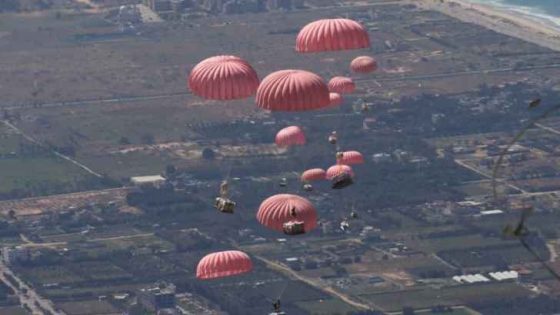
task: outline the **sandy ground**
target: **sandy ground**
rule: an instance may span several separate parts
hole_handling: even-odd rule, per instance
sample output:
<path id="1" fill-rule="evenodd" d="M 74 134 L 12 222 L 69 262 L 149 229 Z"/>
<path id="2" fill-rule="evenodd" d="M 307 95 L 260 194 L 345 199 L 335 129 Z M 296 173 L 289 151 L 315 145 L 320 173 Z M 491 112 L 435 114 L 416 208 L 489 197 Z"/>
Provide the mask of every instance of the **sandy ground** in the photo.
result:
<path id="1" fill-rule="evenodd" d="M 443 2 L 431 0 L 418 0 L 413 2 L 417 4 L 422 8 L 442 12 L 442 13 L 456 18 L 462 21 L 476 24 L 510 36 L 516 37 L 529 42 L 558 51 L 560 51 L 560 30 L 546 22 L 540 22 L 529 19 L 518 13 L 493 7 L 488 5 L 478 4 L 473 4 L 464 0 L 444 0 Z"/>

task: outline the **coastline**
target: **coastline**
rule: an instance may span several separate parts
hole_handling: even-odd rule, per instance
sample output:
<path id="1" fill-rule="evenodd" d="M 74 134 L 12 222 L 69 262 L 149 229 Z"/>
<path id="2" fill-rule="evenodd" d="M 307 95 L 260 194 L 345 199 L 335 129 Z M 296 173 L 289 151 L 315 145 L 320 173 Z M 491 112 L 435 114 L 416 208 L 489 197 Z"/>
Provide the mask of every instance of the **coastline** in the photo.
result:
<path id="1" fill-rule="evenodd" d="M 412 1 L 417 4 L 420 8 L 437 11 L 465 22 L 476 24 L 503 34 L 518 38 L 556 51 L 560 51 L 560 28 L 548 21 L 539 21 L 532 19 L 521 13 L 511 10 L 504 9 L 485 4 L 475 3 L 465 0 L 445 0 L 443 1 L 425 0 Z"/>

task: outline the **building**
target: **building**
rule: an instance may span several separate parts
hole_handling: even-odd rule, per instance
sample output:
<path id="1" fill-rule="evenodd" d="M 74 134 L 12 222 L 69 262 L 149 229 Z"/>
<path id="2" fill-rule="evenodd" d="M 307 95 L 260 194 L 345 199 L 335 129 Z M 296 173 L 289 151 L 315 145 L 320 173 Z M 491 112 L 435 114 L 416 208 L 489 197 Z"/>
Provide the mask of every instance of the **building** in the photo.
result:
<path id="1" fill-rule="evenodd" d="M 156 12 L 167 11 L 171 11 L 172 9 L 172 1 L 170 0 L 145 0 L 145 5 L 149 7 L 152 10 Z"/>
<path id="2" fill-rule="evenodd" d="M 391 155 L 386 153 L 377 153 L 372 156 L 372 160 L 376 163 L 389 162 L 392 160 Z"/>
<path id="3" fill-rule="evenodd" d="M 158 283 L 151 287 L 140 289 L 137 294 L 138 299 L 138 303 L 148 310 L 159 314 L 163 312 L 168 309 L 174 310 L 176 303 L 176 299 L 175 297 L 176 289 L 175 285 L 168 283 Z"/>
<path id="4" fill-rule="evenodd" d="M 131 183 L 135 185 L 136 186 L 147 186 L 145 185 L 151 186 L 158 187 L 165 183 L 166 179 L 160 175 L 152 175 L 148 176 L 143 176 L 131 177 L 130 179 Z"/>
<path id="5" fill-rule="evenodd" d="M 2 258 L 4 262 L 8 265 L 12 265 L 23 262 L 29 261 L 31 257 L 31 253 L 30 253 L 29 249 L 21 246 L 17 246 L 13 247 L 4 247 L 2 250 Z"/>

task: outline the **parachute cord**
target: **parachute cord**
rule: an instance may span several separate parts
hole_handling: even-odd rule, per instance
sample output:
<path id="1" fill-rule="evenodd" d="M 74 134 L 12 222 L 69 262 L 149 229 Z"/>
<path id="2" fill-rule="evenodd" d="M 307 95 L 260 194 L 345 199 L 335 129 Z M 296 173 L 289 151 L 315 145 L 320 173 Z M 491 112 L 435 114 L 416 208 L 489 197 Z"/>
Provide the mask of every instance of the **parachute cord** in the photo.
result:
<path id="1" fill-rule="evenodd" d="M 546 118 L 556 111 L 560 109 L 560 104 L 557 104 L 544 112 L 540 115 L 531 120 L 508 144 L 502 151 L 499 156 L 498 160 L 494 167 L 492 171 L 492 188 L 494 201 L 498 201 L 497 184 L 497 180 L 498 172 L 503 162 L 504 157 L 512 146 L 523 137 L 523 135 L 539 121 Z"/>
<path id="2" fill-rule="evenodd" d="M 282 297 L 285 291 L 286 290 L 289 283 L 288 280 L 284 285 L 278 296 L 277 300 L 281 300 Z"/>
<path id="3" fill-rule="evenodd" d="M 225 179 L 227 181 L 229 181 L 233 165 L 233 160 L 230 160 L 228 165 L 227 167 L 227 171 Z"/>
<path id="4" fill-rule="evenodd" d="M 552 276 L 557 280 L 560 281 L 560 274 L 559 274 L 542 258 L 540 256 L 526 241 L 524 236 L 520 236 L 519 239 L 521 244 L 533 255 L 535 259 L 541 263 L 543 267 L 549 271 Z"/>
<path id="5" fill-rule="evenodd" d="M 498 160 L 493 169 L 492 174 L 492 189 L 494 201 L 496 204 L 498 201 L 497 184 L 497 180 L 498 172 L 503 162 L 504 157 L 512 146 L 524 136 L 526 132 L 534 126 L 539 121 L 548 117 L 555 112 L 560 109 L 560 104 L 557 104 L 531 120 L 521 131 L 517 133 L 513 139 L 508 144 L 500 154 Z M 555 271 L 527 242 L 524 235 L 518 236 L 518 238 L 523 247 L 538 261 L 539 261 L 546 270 L 558 281 L 560 281 L 560 274 Z M 522 220 L 523 223 L 523 217 Z"/>

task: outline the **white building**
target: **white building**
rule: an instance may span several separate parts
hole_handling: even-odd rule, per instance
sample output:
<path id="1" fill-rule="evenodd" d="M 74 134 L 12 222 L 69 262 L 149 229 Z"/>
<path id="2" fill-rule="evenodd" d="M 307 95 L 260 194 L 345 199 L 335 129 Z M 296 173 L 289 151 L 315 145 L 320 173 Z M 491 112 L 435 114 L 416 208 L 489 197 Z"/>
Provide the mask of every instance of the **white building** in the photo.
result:
<path id="1" fill-rule="evenodd" d="M 166 179 L 160 175 L 152 175 L 148 176 L 141 176 L 131 177 L 130 180 L 134 185 L 139 186 L 149 185 L 158 186 L 164 183 L 165 183 Z"/>

